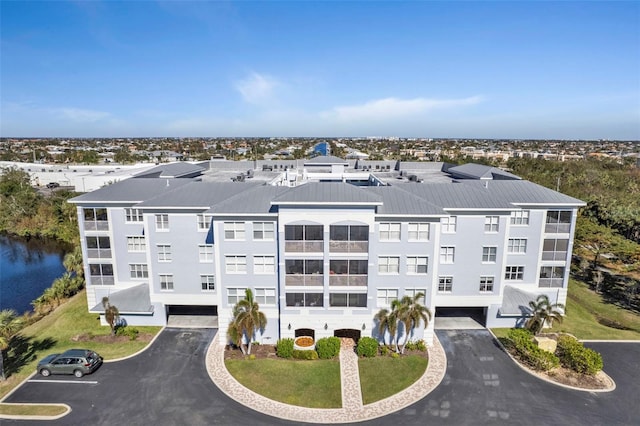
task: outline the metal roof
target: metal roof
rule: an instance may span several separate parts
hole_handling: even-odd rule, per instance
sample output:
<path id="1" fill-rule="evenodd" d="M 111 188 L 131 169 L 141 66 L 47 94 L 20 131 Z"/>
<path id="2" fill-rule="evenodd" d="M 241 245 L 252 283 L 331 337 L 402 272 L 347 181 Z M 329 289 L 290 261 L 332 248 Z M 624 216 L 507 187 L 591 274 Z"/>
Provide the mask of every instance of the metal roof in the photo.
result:
<path id="1" fill-rule="evenodd" d="M 329 165 L 337 164 L 344 165 L 349 165 L 349 162 L 344 159 L 334 156 L 329 155 L 327 156 L 318 156 L 304 162 L 304 166 L 312 165 L 310 166 Z"/>
<path id="2" fill-rule="evenodd" d="M 202 174 L 207 169 L 198 165 L 185 162 L 175 162 L 160 165 L 135 175 L 136 178 L 141 177 L 177 178 L 184 177 L 191 177 Z"/>
<path id="3" fill-rule="evenodd" d="M 94 191 L 72 198 L 69 202 L 78 204 L 87 203 L 107 203 L 128 202 L 135 203 L 143 201 L 162 194 L 166 194 L 174 191 L 192 182 L 190 179 L 169 179 L 147 178 L 132 178 L 105 186 Z"/>
<path id="4" fill-rule="evenodd" d="M 145 283 L 133 287 L 115 292 L 111 292 L 111 289 L 96 289 L 96 299 L 101 302 L 89 310 L 91 312 L 104 313 L 105 310 L 102 304 L 102 297 L 109 297 L 109 302 L 112 306 L 116 306 L 121 314 L 132 313 L 145 314 L 149 314 L 153 313 L 153 307 L 150 300 L 150 294 L 149 285 Z"/>
<path id="5" fill-rule="evenodd" d="M 474 163 L 468 163 L 463 165 L 448 168 L 447 172 L 453 176 L 458 178 L 471 179 L 514 179 L 519 180 L 521 178 L 498 168 Z"/>
<path id="6" fill-rule="evenodd" d="M 191 181 L 188 186 L 183 186 L 180 190 L 155 197 L 141 203 L 135 206 L 141 208 L 153 208 L 172 207 L 176 208 L 203 207 L 212 207 L 225 200 L 249 189 L 258 186 L 258 183 L 240 182 L 211 182 Z"/>
<path id="7" fill-rule="evenodd" d="M 350 205 L 382 205 L 382 197 L 367 191 L 366 187 L 358 187 L 347 183 L 337 182 L 317 182 L 315 183 L 309 183 L 292 188 L 287 191 L 273 200 L 272 204 L 286 205 L 297 204 L 317 204 Z"/>

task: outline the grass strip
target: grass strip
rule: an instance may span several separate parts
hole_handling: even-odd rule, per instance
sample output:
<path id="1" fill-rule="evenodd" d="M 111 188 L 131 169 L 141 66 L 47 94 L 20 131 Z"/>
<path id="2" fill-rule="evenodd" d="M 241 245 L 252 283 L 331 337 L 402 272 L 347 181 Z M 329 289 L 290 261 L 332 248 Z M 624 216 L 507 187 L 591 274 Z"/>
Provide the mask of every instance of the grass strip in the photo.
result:
<path id="1" fill-rule="evenodd" d="M 418 380 L 424 373 L 427 368 L 428 360 L 420 355 L 410 355 L 397 358 L 387 357 L 361 358 L 358 363 L 363 400 L 364 405 L 378 401 L 393 395 L 403 390 Z"/>
<path id="2" fill-rule="evenodd" d="M 56 404 L 0 404 L 0 415 L 11 415 L 15 416 L 19 415 L 40 416 L 57 416 L 64 413 L 69 409 L 65 406 Z"/>

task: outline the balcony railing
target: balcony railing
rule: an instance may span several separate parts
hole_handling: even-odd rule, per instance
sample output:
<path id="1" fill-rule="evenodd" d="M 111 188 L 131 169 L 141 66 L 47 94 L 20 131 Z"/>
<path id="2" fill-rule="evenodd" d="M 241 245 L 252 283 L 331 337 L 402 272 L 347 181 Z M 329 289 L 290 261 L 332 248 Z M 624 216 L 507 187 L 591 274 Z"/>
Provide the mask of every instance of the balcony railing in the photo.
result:
<path id="1" fill-rule="evenodd" d="M 285 252 L 292 252 L 296 253 L 307 252 L 323 252 L 324 248 L 323 241 L 285 241 Z"/>
<path id="2" fill-rule="evenodd" d="M 85 227 L 85 231 L 108 231 L 109 229 L 109 222 L 107 221 L 85 221 L 84 223 Z"/>
<path id="3" fill-rule="evenodd" d="M 88 257 L 89 258 L 108 259 L 112 257 L 111 251 L 110 247 L 106 249 L 87 249 L 87 253 Z"/>
<path id="4" fill-rule="evenodd" d="M 548 233 L 569 233 L 570 231 L 571 224 L 567 223 L 547 223 L 545 227 L 545 232 Z"/>
<path id="5" fill-rule="evenodd" d="M 114 285 L 114 277 L 112 276 L 92 276 L 90 277 L 91 281 L 91 285 Z"/>
<path id="6" fill-rule="evenodd" d="M 368 282 L 368 275 L 348 275 L 331 275 L 329 284 L 332 286 L 361 286 L 366 287 Z"/>
<path id="7" fill-rule="evenodd" d="M 563 287 L 563 278 L 540 278 L 539 281 L 539 287 L 552 288 L 559 288 Z"/>
<path id="8" fill-rule="evenodd" d="M 330 241 L 329 251 L 333 253 L 368 253 L 368 241 Z"/>
<path id="9" fill-rule="evenodd" d="M 289 274 L 285 276 L 285 286 L 323 286 L 323 275 L 317 274 L 312 275 L 296 274 Z"/>
<path id="10" fill-rule="evenodd" d="M 566 261 L 567 257 L 567 252 L 565 251 L 543 251 L 542 254 L 542 260 L 553 261 Z"/>

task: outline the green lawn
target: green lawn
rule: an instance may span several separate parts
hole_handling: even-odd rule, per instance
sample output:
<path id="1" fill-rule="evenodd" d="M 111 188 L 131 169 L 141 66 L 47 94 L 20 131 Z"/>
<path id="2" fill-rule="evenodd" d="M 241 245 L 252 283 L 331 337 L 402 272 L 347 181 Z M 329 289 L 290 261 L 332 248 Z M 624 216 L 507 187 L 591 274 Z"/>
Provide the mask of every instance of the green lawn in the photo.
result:
<path id="1" fill-rule="evenodd" d="M 88 341 L 75 342 L 72 338 L 81 334 L 97 336 L 110 334 L 109 326 L 101 326 L 97 314 L 88 313 L 86 294 L 82 291 L 46 317 L 24 329 L 13 339 L 11 348 L 5 356 L 5 371 L 9 375 L 8 380 L 0 383 L 0 399 L 34 371 L 38 360 L 50 353 L 55 353 L 74 348 L 88 348 L 97 352 L 107 360 L 130 355 L 145 347 L 149 342 L 135 341 L 129 341 L 113 343 Z M 158 327 L 136 327 L 142 333 L 151 333 L 156 334 L 162 328 Z"/>
<path id="2" fill-rule="evenodd" d="M 545 331 L 562 332 L 570 333 L 579 339 L 608 340 L 640 340 L 640 315 L 603 301 L 602 296 L 590 290 L 586 283 L 571 279 L 569 285 L 568 299 L 566 310 L 567 314 L 562 323 L 555 323 L 552 329 L 545 329 Z M 505 337 L 509 329 L 491 329 L 497 337 Z M 598 321 L 599 317 L 601 322 L 605 319 L 611 322 L 617 323 L 616 328 L 604 325 Z M 623 330 L 618 328 L 628 328 Z"/>
<path id="3" fill-rule="evenodd" d="M 363 358 L 359 359 L 359 370 L 363 401 L 365 405 L 388 397 L 408 387 L 420 378 L 424 374 L 429 360 L 421 356 L 411 355 L 405 357 L 397 358 L 385 357 Z"/>
<path id="4" fill-rule="evenodd" d="M 231 375 L 244 386 L 268 398 L 285 403 L 299 406 L 315 408 L 338 408 L 342 406 L 341 395 L 340 364 L 338 360 L 297 361 L 278 359 L 258 359 L 254 360 L 226 360 L 226 366 Z"/>
<path id="5" fill-rule="evenodd" d="M 49 416 L 55 416 L 60 415 L 68 411 L 67 406 L 53 404 L 49 405 L 13 404 L 0 404 L 0 414 L 11 415 Z"/>

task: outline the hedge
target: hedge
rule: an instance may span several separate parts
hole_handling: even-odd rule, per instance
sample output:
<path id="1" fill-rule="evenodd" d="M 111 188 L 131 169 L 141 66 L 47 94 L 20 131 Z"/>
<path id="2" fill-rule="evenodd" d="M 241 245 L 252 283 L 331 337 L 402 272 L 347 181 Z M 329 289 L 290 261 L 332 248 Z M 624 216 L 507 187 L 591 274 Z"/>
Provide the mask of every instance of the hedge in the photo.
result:
<path id="1" fill-rule="evenodd" d="M 359 341 L 357 347 L 357 355 L 365 357 L 375 357 L 378 352 L 378 341 L 371 337 L 362 337 Z"/>
<path id="2" fill-rule="evenodd" d="M 532 333 L 525 329 L 513 329 L 509 331 L 508 338 L 518 357 L 525 363 L 535 370 L 543 371 L 547 371 L 560 365 L 560 361 L 558 357 L 552 353 L 539 348 L 532 339 Z"/>
<path id="3" fill-rule="evenodd" d="M 303 360 L 316 360 L 320 357 L 318 357 L 318 353 L 314 350 L 293 350 L 293 358 Z"/>
<path id="4" fill-rule="evenodd" d="M 278 357 L 289 358 L 293 357 L 294 349 L 294 340 L 291 338 L 285 338 L 279 340 L 276 345 L 276 352 Z"/>
<path id="5" fill-rule="evenodd" d="M 320 359 L 329 359 L 333 358 L 339 354 L 340 350 L 340 338 L 333 336 L 319 339 L 316 343 L 316 350 Z"/>
<path id="6" fill-rule="evenodd" d="M 603 363 L 601 355 L 597 352 L 589 348 L 587 348 L 580 342 L 571 336 L 563 335 L 558 338 L 558 346 L 557 351 L 561 363 L 564 367 L 569 368 L 579 373 L 594 375 L 603 368 Z"/>

